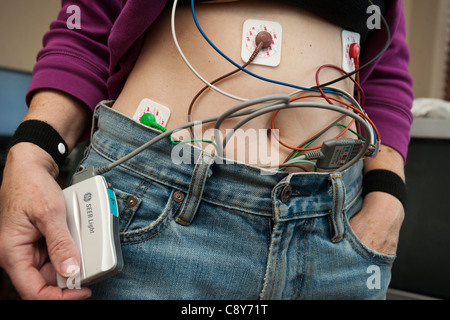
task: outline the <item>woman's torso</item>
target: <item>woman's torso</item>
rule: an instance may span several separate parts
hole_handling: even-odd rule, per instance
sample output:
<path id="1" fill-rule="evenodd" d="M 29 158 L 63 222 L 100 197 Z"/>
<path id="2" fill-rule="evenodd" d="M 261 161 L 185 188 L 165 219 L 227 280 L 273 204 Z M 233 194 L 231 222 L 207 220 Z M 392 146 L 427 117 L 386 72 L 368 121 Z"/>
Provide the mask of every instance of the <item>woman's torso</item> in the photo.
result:
<path id="1" fill-rule="evenodd" d="M 248 19 L 256 19 L 278 22 L 282 27 L 281 62 L 277 67 L 250 65 L 247 69 L 260 76 L 304 87 L 316 86 L 315 78 L 317 69 L 324 64 L 331 64 L 342 68 L 343 52 L 341 28 L 294 6 L 266 1 L 245 0 L 222 3 L 206 3 L 196 5 L 196 13 L 199 23 L 212 42 L 228 56 L 239 64 L 243 64 L 241 57 L 243 22 Z M 167 9 L 149 29 L 139 58 L 113 108 L 129 117 L 133 117 L 141 100 L 147 98 L 169 108 L 171 113 L 167 128 L 173 128 L 186 122 L 189 105 L 194 97 L 205 85 L 187 66 L 176 49 L 172 38 L 170 16 L 172 11 Z M 178 42 L 186 57 L 204 79 L 211 81 L 237 68 L 216 52 L 204 39 L 195 25 L 189 5 L 177 8 L 175 23 Z M 339 118 L 341 114 L 328 110 L 313 108 L 283 110 L 278 114 L 274 123 L 281 139 L 287 144 L 297 147 Z M 280 93 L 287 94 L 294 92 L 294 88 L 282 86 L 263 81 L 241 72 L 217 84 L 219 88 L 236 96 L 248 99 Z M 227 156 L 255 165 L 261 165 L 262 157 L 249 157 L 250 150 L 263 153 L 260 142 L 253 139 L 255 132 L 260 139 L 264 139 L 261 129 L 270 129 L 272 114 L 266 114 L 252 120 L 243 126 L 242 134 L 251 138 L 237 140 L 234 152 L 227 150 Z M 220 114 L 239 103 L 212 90 L 207 90 L 196 102 L 192 110 L 192 119 L 196 120 Z M 267 139 L 267 144 L 275 144 L 272 156 L 282 162 L 293 151 L 280 145 L 272 139 Z M 325 68 L 320 74 L 320 83 L 335 79 L 343 74 L 335 70 Z M 353 83 L 348 79 L 333 85 L 350 93 L 353 93 Z M 323 139 L 335 137 L 342 129 L 335 127 L 314 144 L 319 144 Z M 187 130 L 174 134 L 182 139 L 190 138 Z M 225 122 L 222 129 L 230 128 L 238 119 L 233 119 Z M 324 99 L 309 98 L 300 100 L 326 103 Z M 201 130 L 205 131 L 215 124 L 203 124 Z M 351 119 L 347 118 L 343 123 L 347 124 Z M 203 137 L 209 139 L 211 135 Z"/>

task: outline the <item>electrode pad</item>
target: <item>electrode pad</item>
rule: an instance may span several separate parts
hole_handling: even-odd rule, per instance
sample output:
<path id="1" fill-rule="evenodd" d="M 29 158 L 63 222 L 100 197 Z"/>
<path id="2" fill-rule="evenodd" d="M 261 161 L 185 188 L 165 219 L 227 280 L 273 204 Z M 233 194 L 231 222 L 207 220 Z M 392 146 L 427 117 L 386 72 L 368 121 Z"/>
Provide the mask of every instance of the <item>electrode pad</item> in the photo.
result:
<path id="1" fill-rule="evenodd" d="M 141 117 L 146 113 L 150 113 L 154 115 L 157 123 L 165 128 L 170 116 L 170 109 L 158 103 L 147 98 L 144 98 L 140 103 L 133 117 L 134 121 L 140 122 Z"/>
<path id="2" fill-rule="evenodd" d="M 351 72 L 355 70 L 355 65 L 354 60 L 350 55 L 350 46 L 354 43 L 360 44 L 360 34 L 353 32 L 345 30 L 343 30 L 342 33 L 342 44 L 343 54 L 342 69 L 347 73 Z"/>
<path id="3" fill-rule="evenodd" d="M 275 67 L 279 65 L 281 60 L 282 26 L 276 22 L 252 19 L 249 19 L 244 22 L 243 29 L 241 57 L 244 62 L 247 62 L 256 48 L 256 43 L 255 39 L 258 33 L 262 31 L 266 31 L 270 33 L 272 37 L 272 45 L 265 49 L 261 49 L 259 53 L 252 63 L 255 64 Z"/>

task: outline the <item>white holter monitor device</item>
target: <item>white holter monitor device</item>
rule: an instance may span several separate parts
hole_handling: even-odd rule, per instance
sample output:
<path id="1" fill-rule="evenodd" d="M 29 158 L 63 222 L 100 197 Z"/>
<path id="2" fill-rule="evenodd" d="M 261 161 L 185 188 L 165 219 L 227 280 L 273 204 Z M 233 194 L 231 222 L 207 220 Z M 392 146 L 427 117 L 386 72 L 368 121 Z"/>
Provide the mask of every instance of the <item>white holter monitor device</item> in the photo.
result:
<path id="1" fill-rule="evenodd" d="M 63 190 L 66 204 L 67 220 L 69 230 L 79 250 L 81 262 L 80 271 L 79 275 L 73 278 L 65 278 L 58 275 L 57 278 L 58 286 L 62 288 L 78 288 L 82 285 L 84 285 L 101 280 L 114 274 L 122 269 L 123 265 L 122 255 L 120 245 L 118 227 L 118 215 L 117 202 L 114 191 L 109 187 L 104 177 L 97 175 L 76 183 L 69 187 Z"/>

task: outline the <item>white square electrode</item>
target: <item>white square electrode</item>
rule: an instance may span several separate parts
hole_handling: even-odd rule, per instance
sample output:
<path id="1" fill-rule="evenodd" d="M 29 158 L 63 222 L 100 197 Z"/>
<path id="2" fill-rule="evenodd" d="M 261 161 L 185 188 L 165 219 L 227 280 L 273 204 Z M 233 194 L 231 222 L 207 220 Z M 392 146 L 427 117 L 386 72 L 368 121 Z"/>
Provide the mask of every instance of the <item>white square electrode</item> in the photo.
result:
<path id="1" fill-rule="evenodd" d="M 140 122 L 141 117 L 146 113 L 150 113 L 154 115 L 157 123 L 162 126 L 166 127 L 168 121 L 171 113 L 169 108 L 158 103 L 148 98 L 144 98 L 140 103 L 133 117 L 134 121 Z"/>
<path id="2" fill-rule="evenodd" d="M 349 49 L 350 51 L 350 46 L 354 43 L 360 44 L 360 35 L 359 33 L 351 32 L 352 31 L 343 30 L 342 33 L 342 46 L 343 54 L 342 69 L 347 73 L 351 72 L 355 70 L 355 65 L 354 60 L 350 56 Z"/>
<path id="3" fill-rule="evenodd" d="M 275 67 L 279 65 L 281 60 L 282 29 L 281 25 L 276 22 L 261 20 L 249 19 L 244 22 L 243 29 L 241 57 L 244 62 L 247 62 L 256 48 L 255 37 L 261 31 L 268 31 L 272 36 L 272 45 L 266 49 L 262 49 L 252 63 L 255 64 Z"/>

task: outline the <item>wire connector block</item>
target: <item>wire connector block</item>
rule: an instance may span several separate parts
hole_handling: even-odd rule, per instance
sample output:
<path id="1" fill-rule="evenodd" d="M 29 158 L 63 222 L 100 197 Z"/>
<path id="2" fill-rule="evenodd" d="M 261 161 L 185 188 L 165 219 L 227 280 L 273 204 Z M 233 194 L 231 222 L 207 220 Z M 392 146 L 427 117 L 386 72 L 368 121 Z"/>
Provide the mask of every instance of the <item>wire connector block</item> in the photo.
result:
<path id="1" fill-rule="evenodd" d="M 343 166 L 353 160 L 359 153 L 364 144 L 362 140 L 346 139 L 332 139 L 324 142 L 321 149 L 321 152 L 324 156 L 317 161 L 317 167 L 324 169 L 334 169 L 339 168 Z"/>

